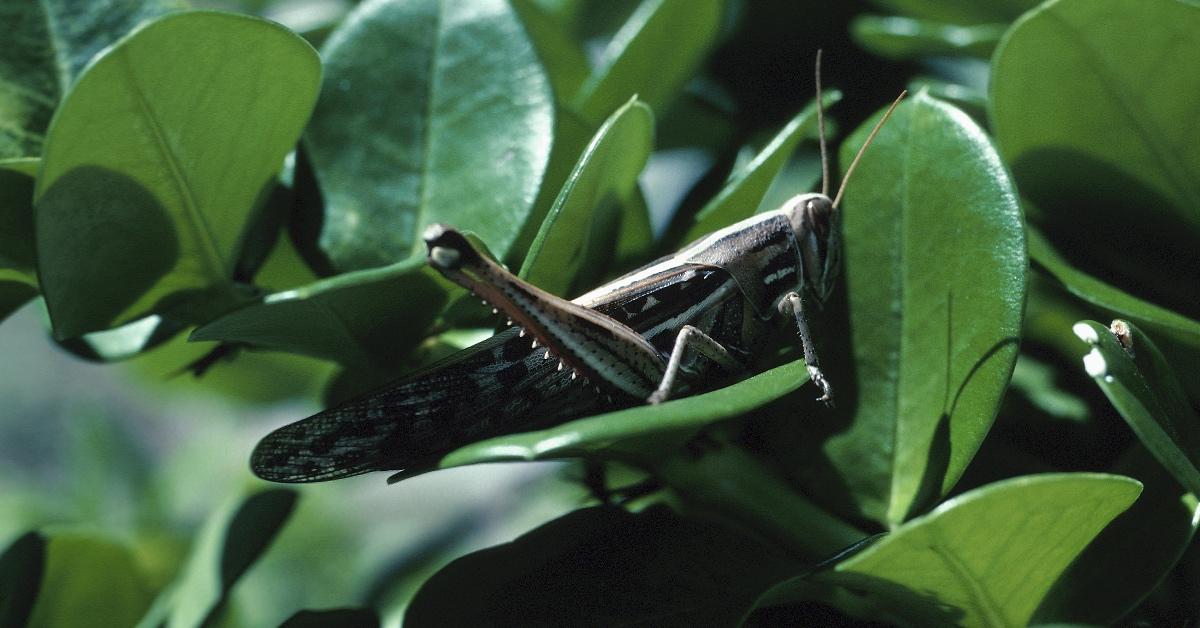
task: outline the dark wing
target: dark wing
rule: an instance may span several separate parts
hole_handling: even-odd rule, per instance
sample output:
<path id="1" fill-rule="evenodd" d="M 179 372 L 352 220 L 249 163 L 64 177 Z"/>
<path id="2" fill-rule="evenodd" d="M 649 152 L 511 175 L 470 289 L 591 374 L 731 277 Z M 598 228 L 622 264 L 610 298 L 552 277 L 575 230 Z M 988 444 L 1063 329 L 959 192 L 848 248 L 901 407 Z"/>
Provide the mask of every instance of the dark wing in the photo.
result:
<path id="1" fill-rule="evenodd" d="M 251 459 L 252 472 L 264 479 L 277 482 L 310 482 L 336 479 L 378 470 L 412 470 L 433 465 L 441 457 L 460 446 L 492 436 L 549 425 L 583 415 L 597 407 L 599 401 L 590 388 L 570 378 L 570 372 L 557 370 L 558 360 L 543 360 L 543 352 L 532 348 L 529 340 L 512 328 L 386 387 L 273 431 L 257 444 Z"/>

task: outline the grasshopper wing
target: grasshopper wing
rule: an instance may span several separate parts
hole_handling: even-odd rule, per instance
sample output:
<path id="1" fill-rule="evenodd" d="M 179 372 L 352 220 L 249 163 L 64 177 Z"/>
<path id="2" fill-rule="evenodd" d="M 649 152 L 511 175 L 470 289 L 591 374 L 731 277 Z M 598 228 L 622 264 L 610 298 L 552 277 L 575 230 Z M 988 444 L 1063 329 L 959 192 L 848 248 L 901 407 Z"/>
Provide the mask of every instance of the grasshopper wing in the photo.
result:
<path id="1" fill-rule="evenodd" d="M 572 379 L 570 371 L 559 371 L 557 360 L 548 360 L 514 329 L 510 329 L 418 372 L 378 390 L 269 433 L 256 447 L 250 460 L 253 473 L 266 480 L 290 483 L 324 481 L 380 470 L 405 470 L 407 475 L 432 467 L 443 455 L 465 444 L 488 437 L 553 424 L 587 413 L 600 401 L 590 387 Z"/>

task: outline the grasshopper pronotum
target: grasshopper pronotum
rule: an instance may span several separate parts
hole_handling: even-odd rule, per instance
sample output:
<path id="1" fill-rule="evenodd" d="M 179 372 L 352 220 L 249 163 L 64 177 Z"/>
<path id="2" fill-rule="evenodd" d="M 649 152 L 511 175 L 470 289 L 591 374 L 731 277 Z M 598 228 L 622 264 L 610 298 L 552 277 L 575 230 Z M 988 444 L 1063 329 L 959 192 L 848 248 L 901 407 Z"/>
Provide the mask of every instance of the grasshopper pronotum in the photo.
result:
<path id="1" fill-rule="evenodd" d="M 744 375 L 777 316 L 795 320 L 809 374 L 827 404 L 832 402 L 832 387 L 820 369 L 804 312 L 812 299 L 823 303 L 832 288 L 840 254 L 838 203 L 863 151 L 904 95 L 897 98 L 870 134 L 844 176 L 836 196 L 831 200 L 820 88 L 820 56 L 818 52 L 816 79 L 822 165 L 822 192 L 797 195 L 776 211 L 760 214 L 710 234 L 675 253 L 614 280 L 568 302 L 519 279 L 472 246 L 464 236 L 446 225 L 431 225 L 424 234 L 430 265 L 507 316 L 513 327 L 380 390 L 275 430 L 261 441 L 252 455 L 252 468 L 261 478 L 281 482 L 321 481 L 381 470 L 417 470 L 429 466 L 453 449 L 478 439 L 551 425 L 590 414 L 707 390 Z"/>

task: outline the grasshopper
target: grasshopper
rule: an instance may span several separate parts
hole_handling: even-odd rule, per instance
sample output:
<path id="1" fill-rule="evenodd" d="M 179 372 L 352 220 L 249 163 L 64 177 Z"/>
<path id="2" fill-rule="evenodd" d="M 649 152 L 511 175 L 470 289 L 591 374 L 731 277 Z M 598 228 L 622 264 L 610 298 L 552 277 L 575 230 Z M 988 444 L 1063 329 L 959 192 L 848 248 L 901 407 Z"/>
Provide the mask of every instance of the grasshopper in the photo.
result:
<path id="1" fill-rule="evenodd" d="M 520 279 L 476 248 L 463 234 L 446 225 L 433 224 L 423 233 L 430 265 L 508 317 L 511 328 L 370 394 L 275 430 L 259 443 L 252 456 L 251 466 L 257 476 L 276 482 L 324 481 L 380 470 L 400 470 L 393 478 L 425 471 L 451 450 L 476 440 L 553 425 L 592 414 L 706 391 L 748 375 L 748 365 L 779 318 L 792 319 L 798 331 L 809 376 L 829 405 L 834 391 L 820 368 L 807 321 L 808 304 L 828 299 L 841 258 L 838 204 L 861 154 L 904 96 L 903 92 L 878 122 L 846 172 L 836 196 L 830 199 L 818 52 L 816 78 L 823 191 L 798 195 L 773 212 L 760 214 L 710 234 L 675 253 L 629 273 L 572 300 L 561 299 Z"/>

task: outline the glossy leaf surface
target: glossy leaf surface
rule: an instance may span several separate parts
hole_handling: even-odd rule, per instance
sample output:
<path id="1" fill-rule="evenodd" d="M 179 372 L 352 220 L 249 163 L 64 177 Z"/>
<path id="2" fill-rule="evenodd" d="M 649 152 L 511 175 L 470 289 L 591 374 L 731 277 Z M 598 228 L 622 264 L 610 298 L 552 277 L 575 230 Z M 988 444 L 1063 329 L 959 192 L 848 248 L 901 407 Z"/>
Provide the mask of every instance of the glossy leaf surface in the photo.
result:
<path id="1" fill-rule="evenodd" d="M 900 106 L 867 151 L 848 187 L 842 211 L 846 310 L 849 314 L 849 338 L 838 332 L 825 332 L 824 355 L 853 356 L 853 369 L 845 357 L 822 364 L 840 390 L 834 418 L 801 423 L 798 446 L 809 452 L 805 465 L 824 458 L 829 465 L 800 470 L 807 490 L 856 514 L 895 526 L 949 491 L 963 472 L 992 424 L 1014 365 L 1025 296 L 1027 266 L 1021 216 L 1013 186 L 989 139 L 967 115 L 949 105 L 920 93 Z M 869 129 L 865 124 L 842 147 L 842 164 L 847 164 Z"/>
<path id="2" fill-rule="evenodd" d="M 929 514 L 907 523 L 817 579 L 869 592 L 888 600 L 896 612 L 922 625 L 1024 626 L 1057 577 L 1109 522 L 1132 504 L 1142 490 L 1139 482 L 1121 476 L 1077 473 L 1027 476 L 992 484 L 947 501 Z"/>
<path id="3" fill-rule="evenodd" d="M 1134 325 L 1128 324 L 1133 352 L 1131 356 L 1108 328 L 1096 322 L 1087 321 L 1075 324 L 1074 333 L 1091 348 L 1084 358 L 1084 368 L 1105 393 L 1146 447 L 1163 466 L 1167 468 L 1178 482 L 1194 495 L 1200 495 L 1200 418 L 1192 408 L 1173 371 L 1151 338 Z"/>
<path id="4" fill-rule="evenodd" d="M 4 112 L 4 124 L 0 126 L 0 158 L 40 156 L 46 132 L 55 108 L 89 61 L 97 54 L 133 29 L 141 22 L 187 6 L 180 0 L 141 0 L 137 1 L 97 0 L 81 3 L 64 0 L 40 0 L 36 2 L 16 1 L 0 3 L 0 24 L 4 24 L 9 45 L 0 47 L 0 111 Z"/>
<path id="5" fill-rule="evenodd" d="M 500 0 L 465 2 L 377 0 L 360 5 L 330 37 L 322 51 L 326 70 L 319 103 L 305 135 L 305 146 L 325 202 L 318 243 L 338 271 L 359 270 L 424 256 L 423 231 L 429 224 L 442 222 L 479 234 L 499 257 L 506 256 L 529 217 L 549 157 L 554 119 L 552 92 L 523 27 L 507 2 Z"/>

